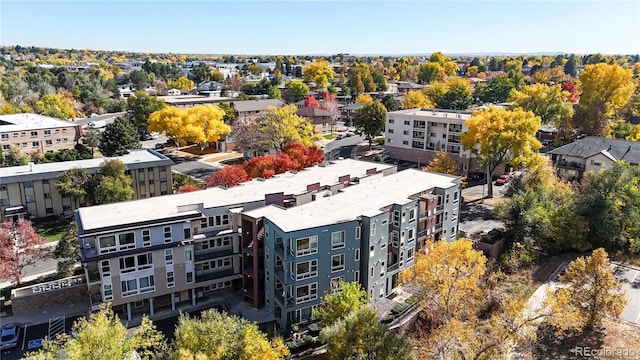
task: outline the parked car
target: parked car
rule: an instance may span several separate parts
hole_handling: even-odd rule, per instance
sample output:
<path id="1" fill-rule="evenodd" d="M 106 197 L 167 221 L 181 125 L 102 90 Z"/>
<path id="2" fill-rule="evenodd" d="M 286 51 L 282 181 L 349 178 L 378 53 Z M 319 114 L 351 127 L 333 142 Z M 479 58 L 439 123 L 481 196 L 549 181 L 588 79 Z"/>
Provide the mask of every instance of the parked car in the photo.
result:
<path id="1" fill-rule="evenodd" d="M 106 122 L 103 120 L 99 120 L 97 121 L 92 121 L 88 123 L 88 127 L 93 129 L 102 128 L 106 126 Z"/>
<path id="2" fill-rule="evenodd" d="M 165 148 L 164 144 L 160 143 L 156 143 L 155 145 L 155 149 L 160 150 Z"/>
<path id="3" fill-rule="evenodd" d="M 141 134 L 140 140 L 143 141 L 152 140 L 152 135 L 147 133 L 142 135 Z"/>
<path id="4" fill-rule="evenodd" d="M 335 138 L 335 140 L 339 140 L 344 138 L 344 135 L 341 134 L 339 135 Z"/>
<path id="5" fill-rule="evenodd" d="M 0 350 L 3 350 L 13 348 L 17 346 L 18 342 L 19 329 L 20 329 L 22 325 L 18 323 L 13 323 L 9 324 L 3 325 L 0 331 Z"/>
<path id="6" fill-rule="evenodd" d="M 353 133 L 352 132 L 348 132 L 344 135 L 347 137 L 349 137 L 353 136 Z"/>
<path id="7" fill-rule="evenodd" d="M 156 132 L 152 132 L 151 134 L 150 132 L 151 139 L 156 140 L 159 138 L 159 134 Z"/>
<path id="8" fill-rule="evenodd" d="M 503 185 L 507 184 L 510 180 L 510 176 L 506 174 L 499 176 L 495 183 L 497 185 Z"/>

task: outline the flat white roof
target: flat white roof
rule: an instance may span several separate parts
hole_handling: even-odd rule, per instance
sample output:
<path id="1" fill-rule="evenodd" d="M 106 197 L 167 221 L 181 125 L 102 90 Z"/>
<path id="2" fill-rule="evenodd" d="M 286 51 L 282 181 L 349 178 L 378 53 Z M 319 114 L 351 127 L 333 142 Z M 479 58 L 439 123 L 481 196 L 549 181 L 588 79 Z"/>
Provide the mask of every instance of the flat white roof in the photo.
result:
<path id="1" fill-rule="evenodd" d="M 280 174 L 266 180 L 255 180 L 227 189 L 217 187 L 186 193 L 169 195 L 104 205 L 81 208 L 78 210 L 83 230 L 90 230 L 136 223 L 159 220 L 188 214 L 188 212 L 178 212 L 178 206 L 191 205 L 202 203 L 204 208 L 211 208 L 238 205 L 264 200 L 266 194 L 281 193 L 297 195 L 307 192 L 307 185 L 319 183 L 323 186 L 337 184 L 340 176 L 349 175 L 353 178 L 366 176 L 367 170 L 375 168 L 378 172 L 395 166 L 347 159 L 335 161 L 325 166 L 316 166 L 294 173 L 288 173 Z"/>
<path id="2" fill-rule="evenodd" d="M 0 132 L 4 132 L 19 131 L 66 127 L 75 126 L 75 124 L 65 121 L 59 119 L 32 113 L 21 113 L 23 114 L 0 115 L 0 121 L 10 123 L 8 124 L 0 125 Z"/>
<path id="3" fill-rule="evenodd" d="M 317 196 L 316 201 L 290 208 L 284 208 L 272 205 L 246 212 L 245 214 L 255 218 L 265 217 L 285 232 L 289 232 L 355 220 L 360 216 L 371 217 L 381 213 L 381 209 L 392 204 L 402 204 L 411 200 L 409 197 L 428 189 L 436 187 L 446 189 L 457 185 L 456 176 L 427 172 L 415 169 L 409 169 L 383 177 L 378 177 L 359 185 L 345 188 L 335 195 L 325 197 Z"/>
<path id="4" fill-rule="evenodd" d="M 401 115 L 409 115 L 425 117 L 440 118 L 459 118 L 466 119 L 472 116 L 473 113 L 468 111 L 449 110 L 443 109 L 436 109 L 416 108 L 414 109 L 408 109 L 395 111 L 387 113 L 388 117 L 393 117 L 394 114 Z"/>
<path id="5" fill-rule="evenodd" d="M 107 158 L 101 158 L 71 161 L 48 163 L 8 167 L 4 167 L 0 168 L 0 184 L 6 184 L 39 179 L 52 178 L 56 178 L 64 172 L 73 168 L 84 168 L 90 170 L 97 170 L 103 162 L 108 159 L 116 159 L 121 161 L 130 169 L 142 168 L 165 165 L 172 165 L 173 163 L 169 158 L 151 149 L 136 149 L 130 150 L 129 154 L 117 157 Z"/>

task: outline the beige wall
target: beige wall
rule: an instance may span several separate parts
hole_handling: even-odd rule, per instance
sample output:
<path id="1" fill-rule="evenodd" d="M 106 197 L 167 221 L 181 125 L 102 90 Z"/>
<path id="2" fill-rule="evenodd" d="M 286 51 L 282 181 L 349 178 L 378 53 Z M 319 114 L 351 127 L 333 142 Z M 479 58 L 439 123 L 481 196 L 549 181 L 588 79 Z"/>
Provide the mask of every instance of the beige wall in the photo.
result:
<path id="1" fill-rule="evenodd" d="M 4 152 L 8 152 L 11 146 L 16 146 L 24 153 L 30 153 L 38 151 L 42 154 L 50 151 L 54 152 L 63 149 L 73 149 L 80 137 L 80 131 L 78 126 L 70 126 L 61 128 L 13 131 L 0 131 L 0 143 Z M 8 135 L 8 139 L 1 139 L 3 134 Z"/>

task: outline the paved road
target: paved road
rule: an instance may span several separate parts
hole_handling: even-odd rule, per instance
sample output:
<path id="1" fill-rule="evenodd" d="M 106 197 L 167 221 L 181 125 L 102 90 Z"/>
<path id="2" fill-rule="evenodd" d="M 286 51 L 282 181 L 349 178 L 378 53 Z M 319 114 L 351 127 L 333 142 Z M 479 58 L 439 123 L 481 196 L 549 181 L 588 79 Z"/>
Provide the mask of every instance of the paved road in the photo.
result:
<path id="1" fill-rule="evenodd" d="M 124 115 L 127 112 L 119 112 L 117 113 L 112 113 L 101 115 L 91 118 L 76 119 L 74 122 L 77 124 L 84 126 L 88 125 L 89 122 L 94 121 L 98 121 L 103 120 L 107 124 L 113 123 L 116 117 Z"/>
<path id="2" fill-rule="evenodd" d="M 26 267 L 24 273 L 22 280 L 23 282 L 28 281 L 35 277 L 47 275 L 55 273 L 57 270 L 57 260 L 53 258 L 49 258 L 47 259 L 38 261 L 35 265 Z M 11 281 L 2 281 L 0 284 L 0 288 L 4 288 L 11 285 Z M 46 243 L 50 248 L 52 253 L 55 249 L 56 244 L 57 246 L 57 242 Z"/>
<path id="3" fill-rule="evenodd" d="M 353 135 L 355 136 L 348 137 L 338 140 L 334 140 L 327 143 L 324 148 L 325 156 L 328 160 L 333 160 L 339 157 L 347 158 L 351 158 L 351 152 L 356 145 L 361 142 L 365 141 L 364 136 Z"/>
<path id="4" fill-rule="evenodd" d="M 204 161 L 189 160 L 181 156 L 168 155 L 176 164 L 172 166 L 172 170 L 191 176 L 199 180 L 204 181 L 219 169 L 219 168 L 212 165 Z"/>

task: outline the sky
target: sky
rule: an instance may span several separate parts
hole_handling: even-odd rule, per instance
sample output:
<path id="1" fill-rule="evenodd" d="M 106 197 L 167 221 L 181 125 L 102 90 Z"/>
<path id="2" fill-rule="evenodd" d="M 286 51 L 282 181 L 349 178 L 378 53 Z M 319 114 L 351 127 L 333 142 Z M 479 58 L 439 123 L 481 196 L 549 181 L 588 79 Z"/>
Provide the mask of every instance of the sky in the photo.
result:
<path id="1" fill-rule="evenodd" d="M 436 51 L 452 54 L 514 53 L 518 54 L 543 52 L 568 53 L 640 54 L 640 0 L 612 1 L 486 1 L 308 1 L 59 1 L 0 0 L 0 44 L 60 48 L 196 54 L 306 55 L 347 53 L 361 55 L 391 54 L 427 54 Z"/>

